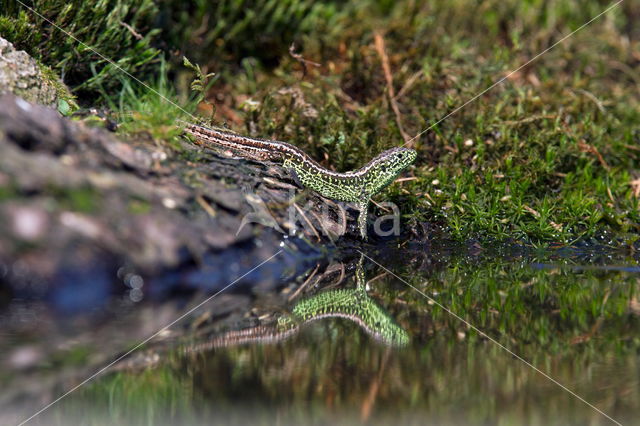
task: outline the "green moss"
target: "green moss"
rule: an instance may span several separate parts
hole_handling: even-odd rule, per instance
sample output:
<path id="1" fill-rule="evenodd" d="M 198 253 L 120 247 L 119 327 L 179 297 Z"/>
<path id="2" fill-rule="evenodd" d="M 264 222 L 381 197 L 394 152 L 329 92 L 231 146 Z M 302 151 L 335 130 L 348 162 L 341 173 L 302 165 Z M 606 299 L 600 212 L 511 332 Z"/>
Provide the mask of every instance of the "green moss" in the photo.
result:
<path id="1" fill-rule="evenodd" d="M 636 129 L 640 114 L 640 99 L 634 86 L 638 76 L 631 71 L 635 59 L 624 48 L 630 27 L 620 10 L 615 10 L 575 35 L 528 67 L 439 123 L 416 140 L 420 158 L 412 172 L 416 179 L 391 188 L 379 198 L 401 201 L 403 212 L 423 219 L 445 223 L 456 237 L 464 239 L 472 235 L 521 238 L 532 242 L 567 241 L 605 229 L 621 232 L 637 232 L 640 215 L 631 183 L 640 164 Z M 434 4 L 367 2 L 371 8 L 350 9 L 350 2 L 335 23 L 344 31 L 304 35 L 304 57 L 322 63 L 320 68 L 308 66 L 304 82 L 299 62 L 283 54 L 281 64 L 271 73 L 255 62 L 241 73 L 215 67 L 232 98 L 252 99 L 245 112 L 245 126 L 236 130 L 258 136 L 276 138 L 298 144 L 325 165 L 342 171 L 358 167 L 382 150 L 403 143 L 395 115 L 390 105 L 381 61 L 373 42 L 373 31 L 384 29 L 386 42 L 401 119 L 408 135 L 415 136 L 523 63 L 604 9 L 595 0 L 572 8 L 559 1 L 542 6 L 536 2 L 493 2 L 481 5 L 461 0 Z M 627 72 L 625 79 L 609 65 L 613 63 Z"/>
<path id="2" fill-rule="evenodd" d="M 149 213 L 151 209 L 151 205 L 147 201 L 143 200 L 131 200 L 128 205 L 128 209 L 131 214 L 140 215 Z"/>
<path id="3" fill-rule="evenodd" d="M 46 83 L 54 87 L 56 92 L 56 96 L 58 100 L 58 109 L 60 113 L 66 116 L 79 109 L 79 107 L 76 101 L 76 97 L 70 92 L 68 87 L 63 83 L 55 72 L 49 67 L 39 62 L 38 65 Z"/>
<path id="4" fill-rule="evenodd" d="M 0 185 L 0 201 L 2 201 L 9 200 L 15 197 L 15 190 L 13 186 L 9 184 L 2 184 L 4 185 Z"/>
<path id="5" fill-rule="evenodd" d="M 100 204 L 99 194 L 92 188 L 63 188 L 55 187 L 50 189 L 46 192 L 53 196 L 61 208 L 84 213 L 94 213 L 98 208 Z"/>

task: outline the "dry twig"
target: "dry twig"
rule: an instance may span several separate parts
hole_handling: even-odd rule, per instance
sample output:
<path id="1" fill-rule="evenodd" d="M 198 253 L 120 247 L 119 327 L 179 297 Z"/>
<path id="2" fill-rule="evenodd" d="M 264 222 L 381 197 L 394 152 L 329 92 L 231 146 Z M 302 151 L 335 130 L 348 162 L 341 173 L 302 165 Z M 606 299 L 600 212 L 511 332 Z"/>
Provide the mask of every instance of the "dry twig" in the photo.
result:
<path id="1" fill-rule="evenodd" d="M 124 27 L 138 40 L 142 40 L 143 38 L 143 36 L 136 31 L 135 30 L 133 27 L 126 23 L 121 21 L 120 24 Z"/>
<path id="2" fill-rule="evenodd" d="M 300 53 L 296 53 L 295 50 L 295 43 L 292 43 L 289 48 L 289 54 L 301 64 L 303 68 L 303 74 L 302 78 L 304 79 L 307 74 L 307 65 L 310 65 L 315 67 L 319 67 L 322 65 L 319 63 L 315 62 L 305 59 Z"/>
<path id="3" fill-rule="evenodd" d="M 587 144 L 583 139 L 578 142 L 578 147 L 581 152 L 589 153 L 595 155 L 598 160 L 605 170 L 610 171 L 610 167 L 599 152 L 595 146 Z"/>
<path id="4" fill-rule="evenodd" d="M 388 97 L 393 111 L 395 115 L 398 128 L 405 142 L 408 142 L 407 146 L 411 147 L 412 143 L 408 143 L 411 141 L 411 137 L 405 132 L 402 122 L 402 117 L 396 100 L 395 91 L 393 85 L 393 80 L 388 56 L 386 52 L 384 38 L 380 33 L 376 32 L 374 35 L 375 47 L 378 54 L 381 60 L 384 74 L 387 85 Z"/>

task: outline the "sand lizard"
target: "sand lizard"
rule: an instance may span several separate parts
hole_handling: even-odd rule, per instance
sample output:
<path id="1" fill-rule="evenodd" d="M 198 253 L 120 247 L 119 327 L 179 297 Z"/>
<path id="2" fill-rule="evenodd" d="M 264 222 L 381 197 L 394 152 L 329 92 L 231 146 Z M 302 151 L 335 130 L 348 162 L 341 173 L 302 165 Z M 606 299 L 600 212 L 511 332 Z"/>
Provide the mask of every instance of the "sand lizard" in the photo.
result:
<path id="1" fill-rule="evenodd" d="M 398 147 L 384 151 L 361 168 L 353 171 L 339 172 L 332 171 L 322 166 L 299 148 L 286 142 L 246 137 L 235 133 L 213 129 L 190 123 L 184 123 L 186 132 L 205 144 L 228 149 L 250 158 L 262 161 L 270 160 L 282 162 L 283 167 L 289 170 L 295 180 L 304 187 L 309 188 L 328 198 L 340 201 L 354 202 L 359 210 L 358 225 L 361 237 L 367 239 L 366 224 L 368 206 L 372 197 L 394 181 L 396 177 L 416 159 L 416 151 L 408 148 Z"/>

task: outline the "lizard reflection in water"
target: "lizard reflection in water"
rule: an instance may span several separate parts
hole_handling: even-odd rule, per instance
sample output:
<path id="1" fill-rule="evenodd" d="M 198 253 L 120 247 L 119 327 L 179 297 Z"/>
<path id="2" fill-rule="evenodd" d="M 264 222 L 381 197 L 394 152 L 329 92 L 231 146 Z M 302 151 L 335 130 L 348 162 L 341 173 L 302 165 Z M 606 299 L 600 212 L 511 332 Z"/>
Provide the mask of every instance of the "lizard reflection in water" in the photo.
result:
<path id="1" fill-rule="evenodd" d="M 199 352 L 219 347 L 223 347 L 254 343 L 275 343 L 286 339 L 298 333 L 302 326 L 313 321 L 329 318 L 346 318 L 356 323 L 366 332 L 376 340 L 390 346 L 405 346 L 409 341 L 409 334 L 395 322 L 384 309 L 379 306 L 366 292 L 366 284 L 363 266 L 363 257 L 361 257 L 356 268 L 356 281 L 357 285 L 355 289 L 348 289 L 328 290 L 302 300 L 295 305 L 290 314 L 282 315 L 275 324 L 263 325 L 246 329 L 227 332 L 206 342 L 188 347 L 187 352 Z"/>

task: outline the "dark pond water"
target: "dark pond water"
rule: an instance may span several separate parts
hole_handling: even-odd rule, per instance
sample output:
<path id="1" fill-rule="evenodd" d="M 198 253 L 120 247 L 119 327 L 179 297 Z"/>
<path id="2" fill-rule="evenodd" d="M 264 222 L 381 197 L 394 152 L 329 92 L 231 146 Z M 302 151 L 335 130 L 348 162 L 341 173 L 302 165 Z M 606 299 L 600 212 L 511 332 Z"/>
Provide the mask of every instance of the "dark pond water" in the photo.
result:
<path id="1" fill-rule="evenodd" d="M 511 245 L 488 249 L 478 244 L 387 247 L 368 251 L 364 259 L 355 251 L 339 260 L 319 262 L 294 280 L 284 280 L 276 290 L 254 291 L 229 289 L 125 359 L 34 418 L 33 424 L 207 424 L 221 422 L 243 424 L 393 424 L 615 424 L 606 415 L 623 424 L 638 423 L 640 408 L 640 270 L 636 253 L 627 246 L 617 249 L 593 242 L 540 250 Z M 205 298 L 205 294 L 178 305 L 174 303 L 119 306 L 97 324 L 75 320 L 71 325 L 53 317 L 31 330 L 4 334 L 3 380 L 10 384 L 1 400 L 5 419 L 19 422 L 80 382 L 138 341 L 171 321 Z M 30 342 L 48 332 L 47 350 Z"/>

